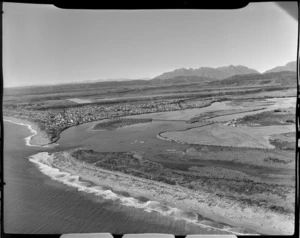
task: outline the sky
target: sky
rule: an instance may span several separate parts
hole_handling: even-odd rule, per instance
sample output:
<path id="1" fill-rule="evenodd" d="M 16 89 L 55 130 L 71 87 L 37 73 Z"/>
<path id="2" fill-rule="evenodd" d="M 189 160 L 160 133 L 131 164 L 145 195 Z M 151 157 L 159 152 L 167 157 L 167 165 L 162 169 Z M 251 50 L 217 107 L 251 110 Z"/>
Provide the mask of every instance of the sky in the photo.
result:
<path id="1" fill-rule="evenodd" d="M 233 10 L 81 10 L 70 10 L 60 9 L 50 5 L 42 5 L 15 3 L 3 3 L 3 63 L 4 87 L 9 87 L 42 84 L 52 84 L 93 80 L 152 78 L 166 72 L 181 68 L 216 67 L 231 65 L 243 65 L 263 72 L 274 67 L 296 60 L 298 25 L 298 21 L 273 2 L 259 3 L 251 3 L 244 8 Z"/>

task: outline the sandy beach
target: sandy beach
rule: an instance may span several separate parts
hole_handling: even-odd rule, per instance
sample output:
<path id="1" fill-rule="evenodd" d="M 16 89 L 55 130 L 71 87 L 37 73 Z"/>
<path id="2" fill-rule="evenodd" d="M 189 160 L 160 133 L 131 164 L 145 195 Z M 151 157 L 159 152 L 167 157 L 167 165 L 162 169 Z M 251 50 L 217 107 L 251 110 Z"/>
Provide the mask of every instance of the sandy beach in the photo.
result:
<path id="1" fill-rule="evenodd" d="M 25 126 L 30 130 L 31 134 L 31 135 L 25 138 L 26 144 L 28 146 L 45 146 L 51 143 L 51 142 L 46 133 L 47 132 L 42 131 L 36 123 L 23 119 L 11 117 L 4 117 L 3 120 L 6 121 Z"/>
<path id="2" fill-rule="evenodd" d="M 289 235 L 293 234 L 294 226 L 294 217 L 291 215 L 281 214 L 254 206 L 243 205 L 236 201 L 233 201 L 227 198 L 218 198 L 212 194 L 192 190 L 176 185 L 170 185 L 159 182 L 141 178 L 118 172 L 106 170 L 75 159 L 67 152 L 60 152 L 53 155 L 52 165 L 71 174 L 80 176 L 81 179 L 92 182 L 101 186 L 108 186 L 117 191 L 124 191 L 130 193 L 132 197 L 144 196 L 151 200 L 166 203 L 171 206 L 187 211 L 195 212 L 213 220 L 217 222 L 223 222 L 236 227 L 242 227 L 250 229 L 262 234 L 276 235 Z"/>

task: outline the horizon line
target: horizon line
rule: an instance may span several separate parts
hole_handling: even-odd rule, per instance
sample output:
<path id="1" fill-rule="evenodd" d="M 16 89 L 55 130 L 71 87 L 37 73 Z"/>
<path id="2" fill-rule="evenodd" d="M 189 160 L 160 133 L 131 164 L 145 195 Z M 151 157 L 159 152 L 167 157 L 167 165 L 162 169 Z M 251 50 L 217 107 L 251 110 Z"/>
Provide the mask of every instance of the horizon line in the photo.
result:
<path id="1" fill-rule="evenodd" d="M 283 65 L 278 65 L 270 69 L 266 70 L 262 72 L 258 70 L 253 68 L 249 68 L 248 66 L 238 64 L 238 65 L 231 64 L 229 65 L 220 66 L 216 67 L 202 66 L 198 68 L 186 68 L 184 67 L 175 69 L 171 71 L 167 71 L 162 73 L 161 74 L 154 77 L 150 77 L 132 78 L 119 78 L 113 79 L 115 78 L 101 79 L 96 79 L 77 81 L 73 81 L 60 83 L 48 84 L 42 84 L 44 83 L 38 84 L 33 84 L 25 85 L 27 84 L 16 86 L 10 86 L 4 87 L 3 85 L 3 89 L 6 88 L 17 88 L 32 87 L 47 86 L 66 85 L 71 84 L 92 83 L 113 82 L 136 81 L 134 80 L 143 80 L 148 81 L 146 80 L 151 80 L 163 74 L 168 72 L 172 72 L 179 69 L 185 69 L 189 70 L 191 69 L 195 70 L 196 69 L 205 68 L 218 69 L 218 68 L 234 66 L 234 67 L 241 66 L 245 67 L 249 69 L 256 70 L 259 74 L 263 74 L 267 72 L 267 71 L 275 68 L 284 66 L 289 63 L 293 62 L 297 63 L 296 59 L 295 61 L 290 61 Z M 296 67 L 296 71 L 297 73 L 297 69 Z M 251 73 L 249 74 L 253 74 L 255 73 Z M 281 72 L 283 71 L 278 71 Z"/>

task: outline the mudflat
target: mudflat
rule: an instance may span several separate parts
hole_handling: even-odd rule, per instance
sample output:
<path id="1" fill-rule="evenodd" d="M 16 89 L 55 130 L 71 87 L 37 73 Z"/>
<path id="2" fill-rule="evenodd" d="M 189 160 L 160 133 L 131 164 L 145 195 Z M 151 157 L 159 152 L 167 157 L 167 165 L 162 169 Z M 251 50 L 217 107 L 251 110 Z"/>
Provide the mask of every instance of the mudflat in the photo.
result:
<path id="1" fill-rule="evenodd" d="M 229 126 L 221 124 L 212 124 L 204 127 L 189 129 L 189 130 L 174 132 L 165 132 L 160 134 L 160 136 L 179 142 L 190 144 L 212 145 L 229 146 L 243 147 L 264 148 L 273 148 L 275 147 L 269 143 L 268 136 L 275 134 L 289 133 L 295 131 L 295 125 L 271 126 L 257 127 L 251 128 L 247 126 L 241 126 L 237 127 L 233 126 Z"/>

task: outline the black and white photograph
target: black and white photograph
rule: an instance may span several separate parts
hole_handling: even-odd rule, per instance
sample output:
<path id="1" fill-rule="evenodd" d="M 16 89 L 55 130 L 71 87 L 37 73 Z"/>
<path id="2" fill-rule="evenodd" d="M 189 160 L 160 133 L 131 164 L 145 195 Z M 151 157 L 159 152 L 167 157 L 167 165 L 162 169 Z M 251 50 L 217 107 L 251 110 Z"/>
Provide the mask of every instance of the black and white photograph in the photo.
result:
<path id="1" fill-rule="evenodd" d="M 109 233 L 114 234 L 162 233 L 178 235 L 198 234 L 209 235 L 291 235 L 295 233 L 296 196 L 296 125 L 298 21 L 298 2 L 252 2 L 241 8 L 235 9 L 65 9 L 49 4 L 17 3 L 3 2 L 3 100 L 2 109 L 3 119 L 3 231 L 9 234 Z"/>

